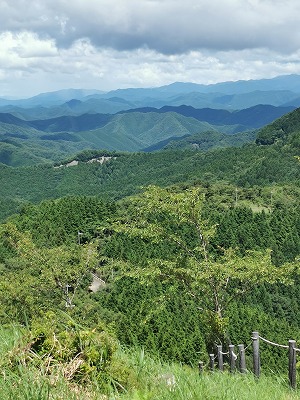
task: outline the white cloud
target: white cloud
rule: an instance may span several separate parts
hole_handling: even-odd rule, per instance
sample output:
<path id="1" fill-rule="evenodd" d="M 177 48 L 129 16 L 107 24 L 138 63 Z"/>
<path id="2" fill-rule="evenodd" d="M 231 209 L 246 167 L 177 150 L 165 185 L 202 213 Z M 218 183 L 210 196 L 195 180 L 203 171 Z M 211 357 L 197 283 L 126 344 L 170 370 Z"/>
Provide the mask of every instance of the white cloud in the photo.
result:
<path id="1" fill-rule="evenodd" d="M 101 47 L 111 47 L 121 50 L 145 47 L 168 54 L 204 49 L 227 50 L 264 47 L 278 51 L 295 51 L 299 46 L 299 28 L 298 17 L 300 9 L 300 3 L 296 0 L 279 1 L 275 0 L 201 0 L 162 0 L 158 1 L 142 0 L 73 0 L 71 5 L 67 0 L 38 0 L 29 4 L 23 0 L 8 1 L 0 0 L 1 14 L 0 19 L 0 29 L 13 31 L 31 30 L 43 36 L 48 35 L 56 40 L 58 47 L 68 47 L 74 41 L 87 36 L 94 45 Z"/>
<path id="2" fill-rule="evenodd" d="M 45 57 L 50 57 L 57 56 L 57 50 L 53 40 L 42 40 L 38 38 L 36 34 L 28 32 L 13 33 L 9 32 L 4 32 L 0 34 L 0 68 L 2 72 L 6 70 L 15 69 L 25 70 L 33 66 L 37 63 L 39 64 L 39 60 Z"/>
<path id="3" fill-rule="evenodd" d="M 82 87 L 104 89 L 132 86 L 156 86 L 178 81 L 190 81 L 202 83 L 211 83 L 219 81 L 268 77 L 288 73 L 300 73 L 299 57 L 300 53 L 300 30 L 299 23 L 300 3 L 296 0 L 99 0 L 75 0 L 71 2 L 64 0 L 37 0 L 29 3 L 24 0 L 0 0 L 0 96 L 21 93 L 30 94 L 63 87 Z"/>

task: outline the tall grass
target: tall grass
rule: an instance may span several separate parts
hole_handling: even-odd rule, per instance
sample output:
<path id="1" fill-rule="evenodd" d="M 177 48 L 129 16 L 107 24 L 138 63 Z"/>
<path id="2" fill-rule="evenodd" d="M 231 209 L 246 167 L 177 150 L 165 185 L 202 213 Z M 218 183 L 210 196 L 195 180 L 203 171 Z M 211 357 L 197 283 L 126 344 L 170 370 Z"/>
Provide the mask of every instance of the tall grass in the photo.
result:
<path id="1" fill-rule="evenodd" d="M 291 391 L 283 380 L 269 377 L 262 377 L 258 382 L 252 375 L 243 376 L 239 374 L 233 375 L 218 373 L 212 375 L 207 374 L 200 377 L 195 373 L 185 371 L 180 368 L 175 372 L 176 385 L 170 388 L 162 383 L 147 390 L 137 390 L 120 397 L 125 400 L 152 400 L 156 399 L 163 400 L 223 400 L 231 399 L 238 400 L 295 400 L 300 398 L 300 391 Z"/>
<path id="2" fill-rule="evenodd" d="M 78 400 L 101 399 L 98 392 L 97 395 L 94 387 L 80 387 L 67 381 L 58 370 L 56 375 L 50 375 L 44 370 L 23 364 L 21 358 L 19 363 L 12 363 L 10 359 L 18 357 L 18 351 L 24 346 L 26 346 L 26 341 L 21 341 L 26 337 L 28 333 L 27 329 L 16 327 L 0 327 L 0 400 Z"/>
<path id="3" fill-rule="evenodd" d="M 262 376 L 258 381 L 251 373 L 247 374 L 211 373 L 206 371 L 200 376 L 197 370 L 190 367 L 177 364 L 169 364 L 150 357 L 141 349 L 119 349 L 116 354 L 110 370 L 111 375 L 110 390 L 104 395 L 99 388 L 96 381 L 92 381 L 85 385 L 79 385 L 66 379 L 59 368 L 50 374 L 46 369 L 38 368 L 34 364 L 28 365 L 21 362 L 13 365 L 9 361 L 13 352 L 20 347 L 20 342 L 26 333 L 20 328 L 0 328 L 0 400 L 118 400 L 256 400 L 293 400 L 300 399 L 300 391 L 289 389 L 287 379 L 276 375 L 270 376 Z"/>
<path id="4" fill-rule="evenodd" d="M 121 359 L 125 357 L 138 378 L 136 386 L 132 385 L 128 392 L 122 391 L 111 395 L 110 399 L 119 400 L 225 400 L 229 399 L 238 400 L 293 400 L 300 399 L 300 390 L 293 390 L 289 388 L 287 377 L 283 377 L 279 375 L 262 375 L 260 379 L 256 379 L 252 373 L 244 374 L 237 373 L 231 374 L 228 372 L 221 373 L 217 371 L 213 373 L 207 371 L 200 375 L 197 369 L 175 363 L 171 364 L 161 362 L 150 357 L 142 351 L 129 349 L 130 350 L 120 352 L 119 357 Z"/>

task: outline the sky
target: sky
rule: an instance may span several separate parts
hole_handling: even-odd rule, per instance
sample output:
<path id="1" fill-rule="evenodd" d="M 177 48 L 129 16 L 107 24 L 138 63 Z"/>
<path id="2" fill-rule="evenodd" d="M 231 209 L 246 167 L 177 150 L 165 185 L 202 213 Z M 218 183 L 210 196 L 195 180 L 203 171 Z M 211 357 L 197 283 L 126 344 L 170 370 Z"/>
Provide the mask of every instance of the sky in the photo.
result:
<path id="1" fill-rule="evenodd" d="M 0 97 L 29 97 L 40 93 L 70 88 L 94 89 L 107 91 L 119 88 L 138 87 L 155 87 L 169 84 L 176 81 L 207 84 L 229 81 L 268 78 L 288 74 L 300 74 L 300 0 L 70 0 L 0 0 Z"/>

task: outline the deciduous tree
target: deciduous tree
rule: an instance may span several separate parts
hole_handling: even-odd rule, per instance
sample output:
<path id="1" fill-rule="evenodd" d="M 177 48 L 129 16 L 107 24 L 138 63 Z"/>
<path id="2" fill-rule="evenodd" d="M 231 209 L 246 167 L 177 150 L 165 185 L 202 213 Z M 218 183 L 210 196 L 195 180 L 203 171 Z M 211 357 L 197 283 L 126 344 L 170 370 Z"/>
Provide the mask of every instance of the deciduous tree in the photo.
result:
<path id="1" fill-rule="evenodd" d="M 133 266 L 127 263 L 123 264 L 123 273 L 139 278 L 143 282 L 159 280 L 166 282 L 183 282 L 187 292 L 194 297 L 202 314 L 209 325 L 214 340 L 223 340 L 227 325 L 226 312 L 229 303 L 262 282 L 274 283 L 278 281 L 291 283 L 290 274 L 295 267 L 287 265 L 278 268 L 271 264 L 271 252 L 245 251 L 243 258 L 232 248 L 226 249 L 220 248 L 215 244 L 211 245 L 215 232 L 215 227 L 210 225 L 203 217 L 202 213 L 205 197 L 201 188 L 197 187 L 179 192 L 150 185 L 143 194 L 132 199 L 130 204 L 134 206 L 134 215 L 115 224 L 115 230 L 134 238 L 139 236 L 144 242 L 158 243 L 164 243 L 166 247 L 170 245 L 175 246 L 176 251 L 166 257 L 150 259 L 142 264 L 137 263 Z"/>

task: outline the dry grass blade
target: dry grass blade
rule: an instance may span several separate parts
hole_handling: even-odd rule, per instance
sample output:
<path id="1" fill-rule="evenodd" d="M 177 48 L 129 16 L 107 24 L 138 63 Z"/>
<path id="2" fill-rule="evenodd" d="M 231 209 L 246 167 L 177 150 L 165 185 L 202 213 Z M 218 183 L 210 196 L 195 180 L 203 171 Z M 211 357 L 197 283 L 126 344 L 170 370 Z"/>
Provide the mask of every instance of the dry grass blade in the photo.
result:
<path id="1" fill-rule="evenodd" d="M 74 376 L 84 361 L 82 357 L 82 353 L 78 353 L 63 369 L 63 373 L 64 377 L 68 380 L 71 380 Z"/>

